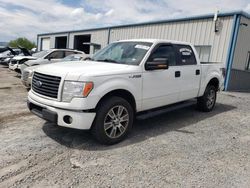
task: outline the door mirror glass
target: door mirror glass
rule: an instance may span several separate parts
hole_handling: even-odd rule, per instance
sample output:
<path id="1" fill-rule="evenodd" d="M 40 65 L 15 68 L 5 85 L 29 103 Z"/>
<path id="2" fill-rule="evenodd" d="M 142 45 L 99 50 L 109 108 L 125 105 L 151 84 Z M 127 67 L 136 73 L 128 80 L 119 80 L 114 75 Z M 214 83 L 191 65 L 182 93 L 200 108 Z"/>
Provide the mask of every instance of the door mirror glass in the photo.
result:
<path id="1" fill-rule="evenodd" d="M 169 65 L 169 61 L 168 58 L 154 58 L 152 61 L 146 62 L 145 67 L 146 70 L 157 70 L 164 69 L 168 69 Z"/>

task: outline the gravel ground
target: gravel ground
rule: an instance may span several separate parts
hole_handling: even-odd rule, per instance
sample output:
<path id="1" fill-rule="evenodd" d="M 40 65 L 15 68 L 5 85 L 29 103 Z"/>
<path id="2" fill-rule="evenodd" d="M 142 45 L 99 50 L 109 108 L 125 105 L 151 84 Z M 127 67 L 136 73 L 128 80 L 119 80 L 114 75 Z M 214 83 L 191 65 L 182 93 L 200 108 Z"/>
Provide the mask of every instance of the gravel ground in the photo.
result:
<path id="1" fill-rule="evenodd" d="M 46 186 L 55 187 L 212 187 L 249 187 L 250 183 L 250 94 L 244 93 L 219 93 L 218 102 L 214 111 L 209 113 L 200 113 L 192 106 L 145 120 L 137 120 L 128 139 L 121 143 L 113 146 L 103 146 L 96 143 L 88 132 L 61 128 L 46 122 L 31 114 L 26 107 L 27 91 L 22 86 L 19 79 L 14 72 L 10 72 L 7 68 L 0 67 L 0 177 L 0 187 L 42 187 Z"/>

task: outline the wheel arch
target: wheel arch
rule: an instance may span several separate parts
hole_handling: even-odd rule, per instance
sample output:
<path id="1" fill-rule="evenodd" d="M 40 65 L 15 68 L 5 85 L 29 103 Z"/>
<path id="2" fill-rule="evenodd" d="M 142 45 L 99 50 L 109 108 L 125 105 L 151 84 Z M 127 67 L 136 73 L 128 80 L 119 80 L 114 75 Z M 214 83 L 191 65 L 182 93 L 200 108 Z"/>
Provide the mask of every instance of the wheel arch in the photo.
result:
<path id="1" fill-rule="evenodd" d="M 101 103 L 108 98 L 112 97 L 113 96 L 121 97 L 122 98 L 128 101 L 132 107 L 135 113 L 137 108 L 136 105 L 136 103 L 135 98 L 131 92 L 125 89 L 115 89 L 111 91 L 110 91 L 101 97 L 101 98 L 98 102 L 96 106 L 97 109 Z"/>
<path id="2" fill-rule="evenodd" d="M 220 83 L 218 78 L 216 77 L 212 77 L 214 78 L 210 79 L 209 83 L 208 81 L 206 88 L 208 85 L 212 85 L 215 86 L 215 87 L 218 92 L 219 88 L 219 83 Z"/>

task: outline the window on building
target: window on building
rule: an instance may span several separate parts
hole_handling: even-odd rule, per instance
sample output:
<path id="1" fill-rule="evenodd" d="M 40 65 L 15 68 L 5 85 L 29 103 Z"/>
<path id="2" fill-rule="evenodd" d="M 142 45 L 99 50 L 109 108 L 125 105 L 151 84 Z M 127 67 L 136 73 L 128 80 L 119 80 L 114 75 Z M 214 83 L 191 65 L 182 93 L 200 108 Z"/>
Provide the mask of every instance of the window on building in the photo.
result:
<path id="1" fill-rule="evenodd" d="M 195 48 L 199 56 L 201 62 L 210 62 L 210 56 L 211 50 L 211 46 L 201 46 L 197 45 L 196 47 L 195 45 Z"/>
<path id="2" fill-rule="evenodd" d="M 250 52 L 249 50 L 248 55 L 246 66 L 246 70 L 250 70 Z"/>

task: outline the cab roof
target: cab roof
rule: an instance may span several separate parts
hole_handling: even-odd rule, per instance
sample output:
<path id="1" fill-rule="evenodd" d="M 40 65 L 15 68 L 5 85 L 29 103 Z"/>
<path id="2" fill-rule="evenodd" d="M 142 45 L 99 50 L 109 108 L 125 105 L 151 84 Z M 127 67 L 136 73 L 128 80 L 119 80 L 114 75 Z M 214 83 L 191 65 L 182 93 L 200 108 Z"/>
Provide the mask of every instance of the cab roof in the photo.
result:
<path id="1" fill-rule="evenodd" d="M 191 45 L 191 43 L 182 41 L 169 40 L 161 39 L 131 39 L 127 40 L 121 40 L 116 42 L 141 42 L 156 43 L 167 43 L 176 44 Z"/>

